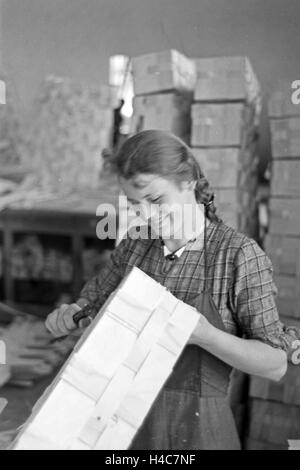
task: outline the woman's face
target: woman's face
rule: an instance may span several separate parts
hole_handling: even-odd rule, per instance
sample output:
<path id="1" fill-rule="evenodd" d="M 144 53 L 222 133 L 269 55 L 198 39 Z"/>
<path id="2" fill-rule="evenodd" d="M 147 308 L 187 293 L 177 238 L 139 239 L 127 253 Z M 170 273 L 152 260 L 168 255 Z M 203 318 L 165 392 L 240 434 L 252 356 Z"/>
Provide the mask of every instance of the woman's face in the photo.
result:
<path id="1" fill-rule="evenodd" d="M 140 174 L 139 176 L 129 180 L 121 177 L 120 182 L 121 186 L 130 204 L 131 204 L 137 215 L 150 225 L 152 230 L 158 235 L 164 238 L 176 238 L 180 239 L 184 238 L 184 227 L 186 220 L 190 221 L 193 216 L 195 206 L 197 206 L 195 196 L 193 183 L 185 182 L 179 184 L 171 180 L 156 175 L 148 174 Z"/>

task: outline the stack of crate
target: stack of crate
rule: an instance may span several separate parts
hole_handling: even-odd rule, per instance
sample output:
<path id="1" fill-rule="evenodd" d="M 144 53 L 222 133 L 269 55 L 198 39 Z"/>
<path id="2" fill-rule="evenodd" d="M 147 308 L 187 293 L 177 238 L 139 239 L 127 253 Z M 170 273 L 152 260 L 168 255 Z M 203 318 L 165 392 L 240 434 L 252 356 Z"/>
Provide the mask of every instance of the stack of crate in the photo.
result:
<path id="1" fill-rule="evenodd" d="M 171 132 L 189 143 L 190 133 L 190 115 L 191 107 L 196 80 L 196 68 L 194 62 L 175 50 L 167 51 L 144 55 L 132 59 L 132 69 L 135 95 L 133 105 L 134 111 L 131 128 L 132 133 L 150 129 L 157 129 Z"/>
<path id="2" fill-rule="evenodd" d="M 243 57 L 215 58 L 195 59 L 197 70 L 197 81 L 192 112 L 192 130 L 191 143 L 194 153 L 216 194 L 216 200 L 219 213 L 224 222 L 254 238 L 257 233 L 257 204 L 256 200 L 257 182 L 258 147 L 258 129 L 260 120 L 261 102 L 260 86 L 248 59 Z"/>
<path id="3" fill-rule="evenodd" d="M 300 326 L 300 198 L 300 105 L 293 105 L 291 99 L 292 91 L 291 82 L 282 82 L 270 100 L 269 111 L 271 131 L 272 151 L 273 155 L 270 208 L 270 230 L 265 242 L 265 250 L 273 262 L 275 284 L 278 290 L 277 305 L 282 321 L 288 326 Z M 290 365 L 286 377 L 279 383 L 272 383 L 266 380 L 255 378 L 251 378 L 250 397 L 250 418 L 247 447 L 251 449 L 255 448 L 268 449 L 288 448 L 288 439 L 300 439 L 300 366 Z"/>

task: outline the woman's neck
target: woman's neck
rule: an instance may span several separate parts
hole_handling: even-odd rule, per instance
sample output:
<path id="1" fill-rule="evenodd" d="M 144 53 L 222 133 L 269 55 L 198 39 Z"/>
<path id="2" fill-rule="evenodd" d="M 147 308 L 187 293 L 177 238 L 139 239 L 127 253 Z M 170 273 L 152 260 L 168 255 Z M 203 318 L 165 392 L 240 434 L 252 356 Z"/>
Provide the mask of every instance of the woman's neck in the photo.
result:
<path id="1" fill-rule="evenodd" d="M 205 219 L 204 212 L 202 208 L 199 204 L 195 204 L 190 217 L 185 217 L 184 220 L 182 230 L 182 236 L 179 238 L 177 238 L 175 233 L 173 237 L 163 240 L 167 248 L 172 252 L 176 251 L 184 246 L 191 240 L 196 238 L 202 234 L 204 234 L 205 224 Z M 207 227 L 210 223 L 207 219 Z"/>

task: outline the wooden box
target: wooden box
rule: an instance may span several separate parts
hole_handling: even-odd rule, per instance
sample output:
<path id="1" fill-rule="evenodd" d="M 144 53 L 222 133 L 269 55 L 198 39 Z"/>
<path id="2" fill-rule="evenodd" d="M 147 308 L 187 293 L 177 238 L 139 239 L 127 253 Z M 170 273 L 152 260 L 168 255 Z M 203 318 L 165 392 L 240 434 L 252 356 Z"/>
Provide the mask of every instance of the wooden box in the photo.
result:
<path id="1" fill-rule="evenodd" d="M 265 249 L 271 259 L 273 264 L 274 272 L 277 274 L 293 276 L 300 276 L 300 238 L 292 237 L 287 237 L 283 235 L 268 235 L 265 240 Z"/>
<path id="2" fill-rule="evenodd" d="M 249 60 L 245 57 L 217 57 L 213 58 L 200 58 L 195 60 L 197 71 L 197 82 L 195 92 L 195 101 L 246 101 L 251 102 L 256 99 L 260 92 L 260 87 Z"/>
<path id="3" fill-rule="evenodd" d="M 251 186 L 252 183 L 257 183 L 257 178 L 256 174 L 258 161 L 258 157 L 249 149 L 226 148 L 222 149 L 218 148 L 210 148 L 204 149 L 196 148 L 192 150 L 196 159 L 208 180 L 211 186 L 215 188 L 226 189 L 241 187 L 244 188 Z"/>
<path id="4" fill-rule="evenodd" d="M 22 429 L 13 446 L 13 450 L 124 450 L 128 448 L 161 389 L 171 373 L 175 364 L 198 322 L 199 316 L 197 310 L 178 300 L 161 285 L 137 268 L 133 268 L 114 294 L 110 297 L 92 324 L 84 334 L 65 366 L 36 406 L 31 417 Z"/>
<path id="5" fill-rule="evenodd" d="M 270 121 L 271 131 L 272 152 L 273 158 L 300 158 L 300 117 L 298 118 L 276 119 Z"/>
<path id="6" fill-rule="evenodd" d="M 251 377 L 250 384 L 250 397 L 282 403 L 300 406 L 300 379 L 299 366 L 290 365 L 284 378 L 278 383 L 265 379 L 257 377 Z"/>
<path id="7" fill-rule="evenodd" d="M 191 120 L 190 116 L 191 108 L 191 96 L 183 94 L 167 93 L 161 94 L 139 96 L 135 97 L 133 105 L 134 107 L 134 112 L 132 122 L 132 132 L 134 133 L 148 129 L 157 129 L 170 132 L 181 138 L 188 143 L 190 138 L 190 124 Z"/>
<path id="8" fill-rule="evenodd" d="M 163 91 L 194 91 L 196 80 L 196 66 L 193 60 L 189 59 L 182 54 L 175 50 L 166 51 L 148 54 L 136 57 L 132 59 L 132 66 L 134 85 L 135 95 L 142 95 L 152 93 L 159 93 Z"/>
<path id="9" fill-rule="evenodd" d="M 283 160 L 273 160 L 272 177 L 271 192 L 272 196 L 277 196 L 300 197 L 300 160 Z"/>
<path id="10" fill-rule="evenodd" d="M 296 236 L 300 236 L 300 203 L 299 199 L 282 198 L 278 198 L 272 197 L 270 200 L 270 235 Z"/>
<path id="11" fill-rule="evenodd" d="M 250 415 L 250 419 L 249 438 L 256 440 L 281 445 L 287 445 L 289 439 L 298 439 L 300 435 L 300 407 L 277 403 L 269 401 L 265 401 L 254 399 L 251 403 L 249 415 Z"/>
<path id="12" fill-rule="evenodd" d="M 252 194 L 246 191 L 235 189 L 215 189 L 216 200 L 215 202 L 217 210 L 217 214 L 222 219 L 224 223 L 237 230 L 247 235 L 254 239 L 257 235 L 258 224 L 257 205 L 256 201 Z"/>
<path id="13" fill-rule="evenodd" d="M 266 451 L 275 450 L 277 451 L 288 450 L 288 444 L 282 445 L 271 443 L 256 440 L 249 438 L 247 438 L 245 443 L 244 450 L 255 451 L 253 450 L 260 451 Z"/>
<path id="14" fill-rule="evenodd" d="M 245 140 L 249 140 L 249 135 L 253 135 L 254 127 L 252 120 L 250 108 L 239 103 L 229 104 L 194 104 L 192 107 L 192 128 L 191 145 L 194 147 L 239 147 L 245 143 Z"/>
<path id="15" fill-rule="evenodd" d="M 269 101 L 268 111 L 269 117 L 273 118 L 277 118 L 290 117 L 300 116 L 300 105 L 293 104 L 292 99 L 292 95 L 295 91 L 292 87 L 293 80 L 287 81 L 281 81 L 278 85 L 276 90 L 273 92 Z"/>

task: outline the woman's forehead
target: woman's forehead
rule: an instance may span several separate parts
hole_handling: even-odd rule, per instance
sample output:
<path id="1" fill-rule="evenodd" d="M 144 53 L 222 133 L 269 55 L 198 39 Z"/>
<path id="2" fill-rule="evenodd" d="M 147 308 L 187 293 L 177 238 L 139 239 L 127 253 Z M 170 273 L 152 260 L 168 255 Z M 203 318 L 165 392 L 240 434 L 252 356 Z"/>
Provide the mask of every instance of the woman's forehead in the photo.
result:
<path id="1" fill-rule="evenodd" d="M 160 176 L 151 174 L 141 174 L 134 178 L 130 179 L 120 178 L 120 182 L 121 186 L 125 193 L 131 196 L 136 195 L 140 198 L 144 197 L 149 194 L 160 192 L 165 192 L 172 183 L 168 180 Z"/>

